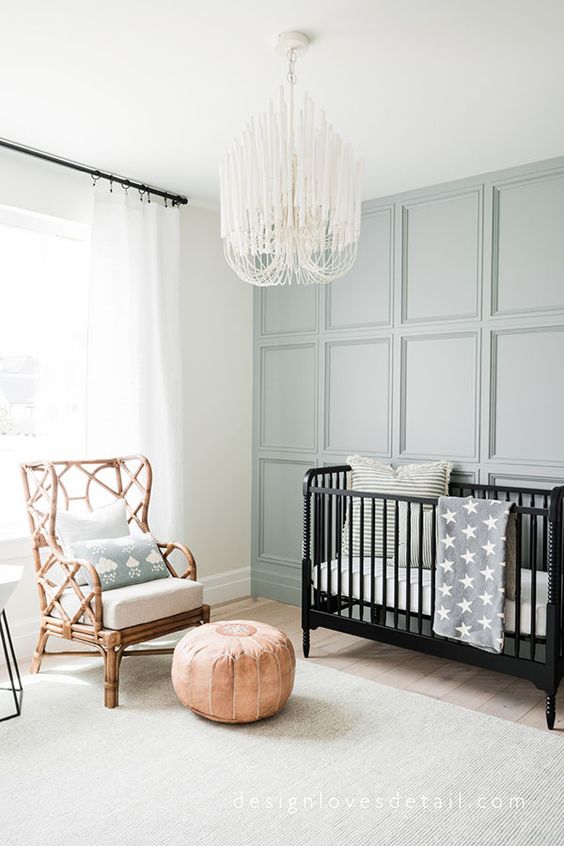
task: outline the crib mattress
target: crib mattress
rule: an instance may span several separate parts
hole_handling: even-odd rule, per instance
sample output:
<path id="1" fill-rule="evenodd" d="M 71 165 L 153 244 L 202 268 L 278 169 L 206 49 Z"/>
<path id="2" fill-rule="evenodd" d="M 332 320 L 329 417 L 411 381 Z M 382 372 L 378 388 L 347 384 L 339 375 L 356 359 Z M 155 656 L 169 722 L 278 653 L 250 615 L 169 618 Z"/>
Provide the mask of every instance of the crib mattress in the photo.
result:
<path id="1" fill-rule="evenodd" d="M 546 637 L 546 608 L 548 597 L 548 574 L 544 572 L 536 572 L 536 637 Z M 532 573 L 528 570 L 523 570 L 521 580 L 521 603 L 520 634 L 527 635 L 531 634 L 531 597 Z M 384 568 L 382 559 L 375 559 L 374 572 L 374 604 L 381 606 L 383 599 Z M 422 614 L 429 616 L 431 609 L 431 570 L 422 569 Z M 410 611 L 416 614 L 419 610 L 419 569 L 410 569 Z M 389 609 L 395 608 L 395 569 L 393 564 L 387 563 L 385 570 L 387 592 L 386 604 Z M 398 609 L 405 612 L 407 605 L 407 568 L 398 567 Z M 516 601 L 507 599 L 505 606 L 505 632 L 515 632 L 515 621 Z M 353 561 L 352 572 L 352 599 L 360 599 L 360 563 L 357 557 Z M 328 565 L 325 561 L 319 568 L 319 574 L 314 574 L 314 585 L 324 592 L 328 592 Z M 370 601 L 371 559 L 367 557 L 364 561 L 363 597 L 365 601 Z M 349 563 L 348 559 L 341 561 L 341 596 L 349 598 Z M 331 573 L 330 579 L 331 595 L 337 595 L 338 571 L 338 561 L 333 559 L 330 563 Z"/>

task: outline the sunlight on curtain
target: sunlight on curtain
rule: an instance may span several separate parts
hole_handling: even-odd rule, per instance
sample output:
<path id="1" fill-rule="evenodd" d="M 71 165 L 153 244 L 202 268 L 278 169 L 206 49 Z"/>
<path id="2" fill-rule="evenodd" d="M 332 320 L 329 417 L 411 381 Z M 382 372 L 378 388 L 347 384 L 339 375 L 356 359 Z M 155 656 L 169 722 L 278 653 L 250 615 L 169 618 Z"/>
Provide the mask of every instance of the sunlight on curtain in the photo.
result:
<path id="1" fill-rule="evenodd" d="M 182 538 L 184 521 L 183 484 L 184 451 L 183 442 L 179 269 L 179 210 L 165 207 L 156 202 L 140 202 L 138 196 L 128 198 L 122 190 L 110 194 L 106 185 L 96 188 L 91 241 L 91 274 L 88 327 L 87 406 L 87 453 L 96 458 L 140 452 L 148 457 L 153 467 L 154 483 L 150 517 L 151 528 L 158 538 Z"/>

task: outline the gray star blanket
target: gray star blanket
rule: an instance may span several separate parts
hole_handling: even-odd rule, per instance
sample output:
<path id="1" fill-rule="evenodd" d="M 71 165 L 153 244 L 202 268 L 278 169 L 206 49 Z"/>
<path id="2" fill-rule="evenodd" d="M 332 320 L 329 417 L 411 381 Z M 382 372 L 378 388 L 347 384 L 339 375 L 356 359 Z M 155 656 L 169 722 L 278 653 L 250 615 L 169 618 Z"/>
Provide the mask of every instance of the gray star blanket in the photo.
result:
<path id="1" fill-rule="evenodd" d="M 504 649 L 504 619 L 508 542 L 508 526 L 511 504 L 506 502 L 458 497 L 440 497 L 438 505 L 438 537 L 435 588 L 435 609 L 433 629 L 437 635 L 457 639 L 486 651 L 498 653 Z"/>

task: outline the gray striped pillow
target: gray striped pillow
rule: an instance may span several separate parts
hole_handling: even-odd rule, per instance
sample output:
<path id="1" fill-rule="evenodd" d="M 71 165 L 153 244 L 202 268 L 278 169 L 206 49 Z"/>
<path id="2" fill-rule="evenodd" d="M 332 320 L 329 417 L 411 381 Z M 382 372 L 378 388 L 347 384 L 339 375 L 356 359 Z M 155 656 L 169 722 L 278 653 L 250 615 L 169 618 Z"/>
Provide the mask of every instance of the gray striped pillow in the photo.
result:
<path id="1" fill-rule="evenodd" d="M 351 465 L 350 486 L 352 490 L 376 493 L 434 498 L 447 494 L 452 465 L 445 461 L 400 466 L 396 469 L 368 458 L 355 455 L 347 457 L 347 463 Z M 423 568 L 433 567 L 432 546 L 432 508 L 423 505 Z M 398 536 L 399 566 L 407 566 L 407 503 L 398 503 L 399 529 Z M 411 566 L 419 566 L 419 524 L 421 508 L 418 504 L 411 504 Z M 376 557 L 383 557 L 383 502 L 376 499 L 374 542 Z M 395 502 L 387 501 L 387 559 L 394 560 Z M 352 554 L 357 557 L 360 553 L 360 499 L 353 499 L 352 539 Z M 370 556 L 372 543 L 371 522 L 371 500 L 365 499 L 364 504 L 364 557 Z M 349 515 L 343 529 L 342 550 L 343 555 L 349 555 Z"/>

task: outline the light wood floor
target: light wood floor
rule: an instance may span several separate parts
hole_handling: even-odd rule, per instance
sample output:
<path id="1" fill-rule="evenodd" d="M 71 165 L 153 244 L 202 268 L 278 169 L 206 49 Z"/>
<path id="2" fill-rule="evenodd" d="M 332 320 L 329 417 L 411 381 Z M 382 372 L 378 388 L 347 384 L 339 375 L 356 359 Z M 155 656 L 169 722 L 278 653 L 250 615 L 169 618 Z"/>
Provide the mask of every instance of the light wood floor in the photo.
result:
<path id="1" fill-rule="evenodd" d="M 311 633 L 310 661 L 386 685 L 415 692 L 466 708 L 490 714 L 501 718 L 546 730 L 544 694 L 527 681 L 404 649 L 318 628 Z M 299 608 L 270 600 L 249 598 L 238 602 L 216 607 L 212 613 L 212 619 L 253 619 L 269 623 L 285 631 L 292 641 L 298 658 L 302 657 L 302 640 Z M 564 683 L 557 698 L 557 717 L 553 734 L 564 738 Z"/>
<path id="2" fill-rule="evenodd" d="M 322 629 L 311 632 L 311 647 L 309 661 L 386 685 L 415 692 L 466 708 L 487 713 L 501 718 L 546 730 L 544 694 L 526 681 L 388 645 L 369 641 Z M 298 658 L 302 657 L 302 640 L 299 608 L 270 600 L 248 598 L 236 602 L 214 607 L 211 620 L 230 619 L 253 619 L 269 623 L 285 631 L 292 641 Z M 553 734 L 564 738 L 564 683 L 557 698 L 557 717 Z M 29 662 L 20 662 L 22 677 L 28 672 Z M 58 659 L 46 657 L 43 667 L 48 671 L 50 662 Z M 5 681 L 5 668 L 0 667 L 0 683 Z M 48 645 L 53 648 L 54 638 Z"/>

